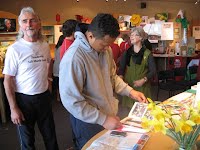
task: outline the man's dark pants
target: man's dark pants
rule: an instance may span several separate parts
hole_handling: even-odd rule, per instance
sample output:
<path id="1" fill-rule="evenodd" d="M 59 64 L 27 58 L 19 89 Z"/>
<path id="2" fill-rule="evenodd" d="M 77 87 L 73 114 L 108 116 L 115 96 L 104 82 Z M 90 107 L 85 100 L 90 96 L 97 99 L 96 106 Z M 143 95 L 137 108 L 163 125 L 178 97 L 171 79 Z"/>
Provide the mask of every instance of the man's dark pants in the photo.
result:
<path id="1" fill-rule="evenodd" d="M 95 135 L 104 129 L 103 127 L 97 124 L 92 124 L 84 122 L 74 117 L 74 116 L 70 114 L 70 118 L 72 129 L 73 134 L 76 146 L 75 145 L 76 149 L 81 150 L 82 147 Z"/>
<path id="2" fill-rule="evenodd" d="M 35 131 L 34 129 L 36 122 L 42 135 L 46 149 L 49 150 L 58 150 L 58 146 L 56 136 L 55 127 L 52 110 L 52 102 L 49 91 L 47 91 L 41 94 L 31 95 L 27 95 L 19 93 L 16 93 L 16 97 L 17 103 L 23 114 L 25 118 L 25 120 L 21 126 L 19 125 L 17 126 L 21 147 L 22 150 L 35 150 L 34 141 L 35 143 Z"/>

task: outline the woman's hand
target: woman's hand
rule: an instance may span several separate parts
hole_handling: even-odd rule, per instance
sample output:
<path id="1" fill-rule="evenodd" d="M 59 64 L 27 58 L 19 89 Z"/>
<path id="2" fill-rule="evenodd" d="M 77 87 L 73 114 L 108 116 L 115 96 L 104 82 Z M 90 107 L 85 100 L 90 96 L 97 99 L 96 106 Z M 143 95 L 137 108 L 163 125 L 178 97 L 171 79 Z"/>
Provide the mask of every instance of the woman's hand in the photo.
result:
<path id="1" fill-rule="evenodd" d="M 134 81 L 133 84 L 134 87 L 139 87 L 144 86 L 142 85 L 146 82 L 144 78 L 142 78 L 142 79 Z"/>

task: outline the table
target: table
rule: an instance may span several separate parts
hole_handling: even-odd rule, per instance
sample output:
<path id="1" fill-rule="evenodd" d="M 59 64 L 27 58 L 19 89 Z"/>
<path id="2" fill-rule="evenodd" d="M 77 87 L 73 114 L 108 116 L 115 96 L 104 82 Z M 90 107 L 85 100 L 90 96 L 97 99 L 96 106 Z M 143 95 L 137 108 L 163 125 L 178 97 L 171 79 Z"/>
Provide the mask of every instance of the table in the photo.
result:
<path id="1" fill-rule="evenodd" d="M 170 137 L 159 132 L 160 133 L 155 133 L 151 132 L 147 134 L 151 137 L 149 139 L 142 150 L 173 150 L 175 145 L 175 141 L 170 138 Z M 82 149 L 82 150 L 86 150 L 92 143 L 95 140 L 101 136 L 106 132 L 109 130 L 104 129 L 106 130 L 104 130 L 97 134 L 93 137 L 86 143 Z M 181 93 L 174 96 L 173 97 L 174 100 L 179 99 L 181 97 L 189 97 L 192 96 L 187 93 L 191 93 L 193 94 L 196 92 L 193 90 L 188 90 L 186 91 Z M 197 145 L 198 147 L 199 150 L 200 148 L 200 140 Z M 200 135 L 198 139 L 199 141 L 200 139 Z M 168 100 L 172 98 L 172 97 L 168 99 L 166 100 Z"/>
<path id="2" fill-rule="evenodd" d="M 174 58 L 176 55 L 166 54 L 153 54 L 153 56 L 155 59 L 156 64 L 157 68 L 158 71 L 163 70 L 167 70 L 168 63 L 168 59 Z M 186 65 L 189 63 L 189 59 L 194 58 L 198 56 L 198 54 L 192 54 L 194 55 L 190 55 L 180 56 L 183 57 L 184 61 L 183 63 Z"/>
<path id="3" fill-rule="evenodd" d="M 147 134 L 151 136 L 150 137 L 148 141 L 145 145 L 143 149 L 141 150 L 173 150 L 173 148 L 175 145 L 175 141 L 173 140 L 169 137 L 161 133 L 149 133 Z M 86 150 L 92 143 L 95 140 L 106 132 L 108 131 L 106 130 L 105 130 L 101 131 L 101 132 L 97 134 L 93 137 L 86 143 L 82 149 L 82 150 Z M 200 146 L 198 145 L 197 145 L 198 149 Z M 200 140 L 200 137 L 197 139 Z"/>

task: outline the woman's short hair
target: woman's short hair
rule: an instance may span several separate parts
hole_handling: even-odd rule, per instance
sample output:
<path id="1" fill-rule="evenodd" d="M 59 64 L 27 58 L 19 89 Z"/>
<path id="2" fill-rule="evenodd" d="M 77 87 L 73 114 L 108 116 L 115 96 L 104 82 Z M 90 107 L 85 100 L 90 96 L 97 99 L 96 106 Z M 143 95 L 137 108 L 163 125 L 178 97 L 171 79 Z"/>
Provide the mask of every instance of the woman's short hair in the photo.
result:
<path id="1" fill-rule="evenodd" d="M 142 27 L 135 27 L 131 29 L 131 33 L 135 32 L 136 34 L 142 38 L 142 40 L 143 42 L 146 38 L 147 40 L 147 35 L 145 31 L 144 31 Z"/>

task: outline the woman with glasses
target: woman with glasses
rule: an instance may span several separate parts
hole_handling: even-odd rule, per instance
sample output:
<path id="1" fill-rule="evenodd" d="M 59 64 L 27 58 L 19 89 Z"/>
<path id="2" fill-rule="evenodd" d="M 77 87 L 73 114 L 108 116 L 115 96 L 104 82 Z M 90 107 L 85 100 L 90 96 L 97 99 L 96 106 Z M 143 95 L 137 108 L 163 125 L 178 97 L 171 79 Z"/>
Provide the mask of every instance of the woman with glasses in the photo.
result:
<path id="1" fill-rule="evenodd" d="M 136 27 L 131 30 L 130 41 L 132 45 L 127 51 L 125 51 L 121 58 L 119 70 L 119 74 L 124 80 L 126 82 L 132 87 L 136 90 L 143 92 L 146 97 L 150 97 L 151 99 L 151 93 L 150 86 L 151 88 L 150 79 L 153 77 L 156 70 L 155 62 L 152 54 L 150 50 L 145 47 L 144 42 L 145 38 L 146 40 L 146 34 L 142 28 L 140 27 Z M 125 106 L 132 108 L 134 101 L 125 96 L 122 101 L 122 105 Z"/>

